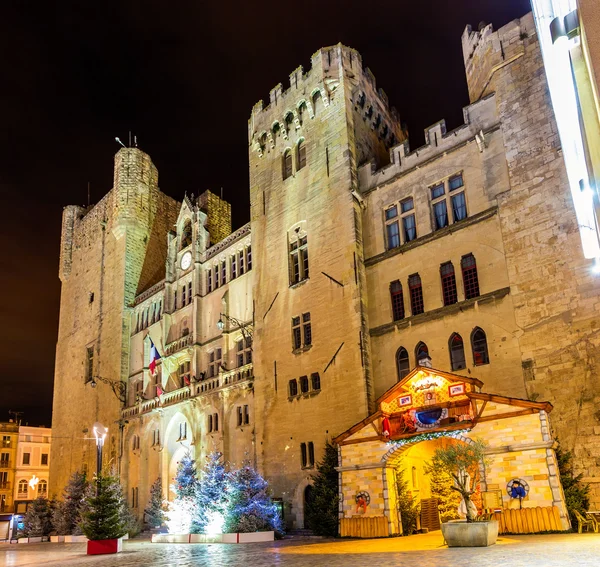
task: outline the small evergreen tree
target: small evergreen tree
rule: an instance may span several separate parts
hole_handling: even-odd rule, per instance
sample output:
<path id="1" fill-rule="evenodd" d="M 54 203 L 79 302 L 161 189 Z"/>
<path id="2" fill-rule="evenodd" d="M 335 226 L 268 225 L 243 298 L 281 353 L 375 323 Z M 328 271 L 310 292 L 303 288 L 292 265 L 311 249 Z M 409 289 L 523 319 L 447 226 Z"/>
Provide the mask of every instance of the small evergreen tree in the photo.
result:
<path id="1" fill-rule="evenodd" d="M 164 516 L 169 533 L 191 533 L 193 519 L 198 515 L 197 511 L 196 490 L 198 483 L 197 473 L 194 461 L 189 453 L 186 453 L 178 464 L 177 471 L 171 489 L 175 496 L 173 501 L 166 502 L 166 509 Z M 199 533 L 196 530 L 192 533 Z"/>
<path id="2" fill-rule="evenodd" d="M 53 502 L 41 496 L 31 502 L 25 515 L 24 520 L 24 528 L 23 532 L 25 536 L 30 537 L 48 536 L 52 530 L 52 516 Z"/>
<path id="3" fill-rule="evenodd" d="M 163 524 L 165 517 L 163 503 L 162 483 L 160 477 L 152 484 L 150 491 L 150 499 L 147 507 L 145 510 L 145 514 L 146 520 L 151 527 L 159 527 Z"/>
<path id="4" fill-rule="evenodd" d="M 88 482 L 84 473 L 75 472 L 69 480 L 63 491 L 63 499 L 57 503 L 52 516 L 53 527 L 58 535 L 80 535 L 81 531 L 79 524 L 81 520 L 81 512 Z"/>
<path id="5" fill-rule="evenodd" d="M 229 477 L 222 459 L 222 454 L 218 452 L 213 452 L 207 458 L 206 466 L 202 469 L 200 481 L 195 485 L 195 502 L 197 506 L 192 518 L 191 533 L 206 533 L 207 529 L 217 530 L 216 524 L 224 522 L 227 506 L 227 501 L 229 486 Z"/>
<path id="6" fill-rule="evenodd" d="M 576 509 L 584 518 L 589 506 L 589 496 L 590 486 L 581 481 L 583 474 L 575 475 L 572 462 L 573 456 L 571 451 L 562 449 L 559 442 L 555 450 L 557 459 L 561 483 L 564 491 L 566 505 L 571 521 L 572 526 L 576 526 L 577 522 L 574 513 Z"/>
<path id="7" fill-rule="evenodd" d="M 339 480 L 338 473 L 335 469 L 338 465 L 338 455 L 336 447 L 327 441 L 325 448 L 325 453 L 321 462 L 317 463 L 317 473 L 312 476 L 313 486 L 310 501 L 306 502 L 305 513 L 306 525 L 310 526 L 316 535 L 338 537 L 339 507 Z"/>
<path id="8" fill-rule="evenodd" d="M 118 478 L 107 475 L 101 475 L 95 482 L 88 487 L 85 500 L 86 505 L 82 515 L 80 526 L 82 531 L 89 540 L 96 540 L 115 539 L 125 535 L 130 518 L 127 506 Z"/>
<path id="9" fill-rule="evenodd" d="M 397 508 L 399 513 L 402 526 L 402 535 L 410 535 L 415 533 L 417 529 L 417 521 L 419 514 L 419 504 L 414 499 L 408 487 L 408 482 L 405 478 L 405 471 L 400 464 L 396 471 L 396 482 Z"/>
<path id="10" fill-rule="evenodd" d="M 226 532 L 245 532 L 268 531 L 273 530 L 277 532 L 283 531 L 279 510 L 267 494 L 267 483 L 261 475 L 249 464 L 245 464 L 242 468 L 233 472 L 229 476 L 229 484 L 224 527 Z"/>
<path id="11" fill-rule="evenodd" d="M 438 499 L 438 508 L 440 515 L 441 522 L 447 522 L 451 520 L 459 518 L 458 509 L 461 499 L 457 491 L 452 490 L 453 479 L 446 471 L 430 467 L 425 464 L 425 473 L 430 476 L 431 490 L 431 496 Z"/>

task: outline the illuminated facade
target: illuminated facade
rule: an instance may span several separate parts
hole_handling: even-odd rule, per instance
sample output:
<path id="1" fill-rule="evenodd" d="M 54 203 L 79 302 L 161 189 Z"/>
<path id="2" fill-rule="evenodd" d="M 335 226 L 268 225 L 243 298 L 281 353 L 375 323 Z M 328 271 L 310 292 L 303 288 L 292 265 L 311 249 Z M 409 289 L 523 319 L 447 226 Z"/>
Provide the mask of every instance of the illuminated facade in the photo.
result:
<path id="1" fill-rule="evenodd" d="M 232 233 L 229 205 L 210 192 L 177 204 L 158 189 L 158 173 L 148 156 L 136 148 L 124 148 L 116 155 L 113 189 L 94 208 L 67 207 L 64 212 L 60 275 L 63 284 L 54 399 L 52 484 L 61 487 L 75 469 L 94 469 L 95 452 L 89 429 L 96 420 L 110 426 L 104 458 L 118 467 L 132 507 L 141 517 L 152 483 L 160 476 L 165 495 L 181 454 L 189 449 L 198 461 L 215 449 L 236 465 L 246 459 L 257 464 L 282 502 L 288 527 L 304 527 L 304 506 L 313 474 L 326 442 L 378 411 L 379 399 L 429 355 L 440 372 L 483 381 L 486 390 L 517 401 L 507 407 L 547 399 L 554 405 L 553 423 L 563 444 L 575 450 L 578 468 L 594 483 L 600 478 L 600 443 L 596 435 L 598 324 L 597 278 L 583 249 L 579 201 L 574 204 L 549 96 L 532 14 L 499 29 L 464 30 L 462 44 L 471 104 L 464 109 L 464 125 L 448 132 L 443 120 L 426 129 L 426 145 L 411 151 L 397 114 L 356 51 L 341 45 L 317 50 L 306 73 L 299 67 L 290 76 L 290 88 L 274 87 L 268 104 L 257 103 L 248 122 L 251 222 Z M 153 373 L 152 344 L 161 356 Z M 600 502 L 600 484 L 594 485 L 593 499 Z"/>

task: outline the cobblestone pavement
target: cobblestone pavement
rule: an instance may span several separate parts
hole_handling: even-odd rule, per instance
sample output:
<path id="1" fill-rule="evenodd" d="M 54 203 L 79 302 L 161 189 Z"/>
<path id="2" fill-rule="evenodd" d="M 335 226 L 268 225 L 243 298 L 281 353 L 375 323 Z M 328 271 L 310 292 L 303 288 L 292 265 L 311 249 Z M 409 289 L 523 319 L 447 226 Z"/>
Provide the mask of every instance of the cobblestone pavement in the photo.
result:
<path id="1" fill-rule="evenodd" d="M 480 567 L 575 567 L 600 566 L 600 534 L 581 534 L 501 537 L 496 545 L 486 548 L 448 548 L 444 546 L 439 532 L 430 534 L 400 538 L 373 540 L 323 540 L 319 539 L 287 540 L 266 544 L 225 545 L 221 544 L 153 544 L 147 541 L 125 541 L 123 553 L 110 556 L 85 556 L 85 544 L 50 544 L 0 545 L 0 567 L 71 567 L 82 566 L 105 567 L 131 567 L 135 566 L 170 567 L 180 566 L 251 567 L 284 566 L 297 567 L 309 566 L 342 567 L 396 567 L 422 564 L 431 567 L 475 566 Z"/>

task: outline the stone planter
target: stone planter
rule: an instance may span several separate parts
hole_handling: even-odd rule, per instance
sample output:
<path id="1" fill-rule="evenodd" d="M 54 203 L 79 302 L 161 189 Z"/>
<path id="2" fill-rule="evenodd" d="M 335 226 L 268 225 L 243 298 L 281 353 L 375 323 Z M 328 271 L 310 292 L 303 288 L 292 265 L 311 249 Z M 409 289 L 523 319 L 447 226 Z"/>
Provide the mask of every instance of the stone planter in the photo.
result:
<path id="1" fill-rule="evenodd" d="M 51 543 L 60 543 L 65 542 L 65 536 L 57 535 L 55 536 L 50 536 L 50 539 Z"/>
<path id="2" fill-rule="evenodd" d="M 97 540 L 89 540 L 87 544 L 87 555 L 108 554 L 112 554 L 117 553 L 122 551 L 122 538 L 115 538 L 117 539 Z"/>
<path id="3" fill-rule="evenodd" d="M 442 533 L 449 547 L 483 547 L 495 544 L 498 536 L 498 522 L 494 520 L 487 521 L 467 523 L 466 521 L 453 521 L 441 524 Z"/>
<path id="4" fill-rule="evenodd" d="M 210 535 L 200 534 L 152 534 L 152 543 L 249 543 L 274 541 L 274 531 L 267 531 L 263 532 L 239 533 L 230 533 Z"/>

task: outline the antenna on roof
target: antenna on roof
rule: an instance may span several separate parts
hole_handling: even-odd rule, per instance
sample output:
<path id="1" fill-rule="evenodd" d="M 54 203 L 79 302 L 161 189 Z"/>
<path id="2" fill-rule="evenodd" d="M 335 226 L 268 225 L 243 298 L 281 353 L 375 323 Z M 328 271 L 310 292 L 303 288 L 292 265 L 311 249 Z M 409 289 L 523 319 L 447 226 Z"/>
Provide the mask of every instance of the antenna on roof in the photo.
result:
<path id="1" fill-rule="evenodd" d="M 132 132 L 130 130 L 129 132 L 129 138 L 128 147 L 131 147 L 132 144 L 131 143 Z"/>
<path id="2" fill-rule="evenodd" d="M 137 141 L 137 137 L 138 136 L 134 135 L 134 147 L 138 148 L 136 147 L 138 147 Z"/>

